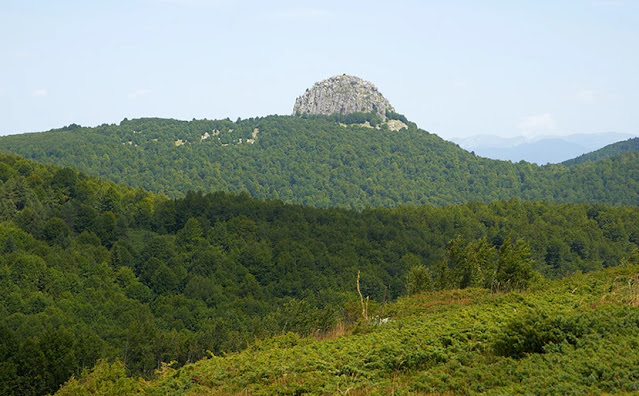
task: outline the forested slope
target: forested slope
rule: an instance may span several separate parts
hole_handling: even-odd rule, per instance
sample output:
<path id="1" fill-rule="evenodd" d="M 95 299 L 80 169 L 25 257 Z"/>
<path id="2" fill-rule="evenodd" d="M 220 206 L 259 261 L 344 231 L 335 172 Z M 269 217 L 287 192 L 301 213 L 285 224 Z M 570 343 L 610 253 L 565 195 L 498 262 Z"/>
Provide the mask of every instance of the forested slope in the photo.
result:
<path id="1" fill-rule="evenodd" d="M 357 314 L 355 285 L 356 273 L 361 272 L 361 292 L 371 298 L 371 312 L 380 304 L 412 290 L 482 287 L 493 290 L 521 289 L 540 280 L 538 273 L 551 277 L 616 265 L 636 248 L 639 241 L 639 208 L 598 205 L 531 203 L 517 200 L 438 207 L 405 207 L 359 211 L 314 208 L 249 198 L 248 194 L 190 193 L 176 200 L 89 177 L 70 168 L 41 165 L 13 155 L 0 155 L 0 334 L 0 394 L 31 395 L 53 392 L 63 381 L 102 358 L 121 359 L 131 374 L 149 376 L 164 362 L 175 361 L 179 365 L 205 357 L 208 350 L 216 354 L 241 350 L 259 338 L 291 330 L 303 335 L 331 330 L 339 319 L 348 322 Z"/>
<path id="2" fill-rule="evenodd" d="M 566 166 L 571 166 L 591 161 L 596 161 L 604 158 L 608 158 L 629 152 L 634 152 L 639 151 L 639 138 L 632 138 L 625 141 L 622 141 L 608 145 L 598 150 L 584 154 L 573 159 L 562 162 Z"/>
<path id="3" fill-rule="evenodd" d="M 164 367 L 158 380 L 146 382 L 136 378 L 126 378 L 121 362 L 101 362 L 93 373 L 87 372 L 79 379 L 73 379 L 60 390 L 59 396 L 84 395 L 107 389 L 113 394 L 178 395 L 209 394 L 241 394 L 262 395 L 285 394 L 348 394 L 361 395 L 458 394 L 473 395 L 558 394 L 567 395 L 633 393 L 639 392 L 639 356 L 636 352 L 639 341 L 639 267 L 636 263 L 585 275 L 580 275 L 543 285 L 524 293 L 494 294 L 478 289 L 457 290 L 418 295 L 387 306 L 382 313 L 389 320 L 362 322 L 351 332 L 321 340 L 288 334 L 259 342 L 243 352 L 209 358 L 177 370 Z"/>
<path id="4" fill-rule="evenodd" d="M 515 163 L 480 158 L 436 136 L 420 129 L 400 115 L 392 115 L 407 122 L 408 127 L 394 132 L 365 114 L 335 117 L 317 116 L 308 118 L 272 116 L 235 122 L 202 120 L 189 122 L 163 119 L 126 120 L 117 125 L 104 125 L 94 128 L 85 128 L 74 125 L 49 132 L 0 137 L 0 151 L 20 154 L 34 160 L 72 167 L 104 178 L 180 198 L 189 190 L 238 192 L 247 191 L 251 196 L 320 207 L 336 206 L 360 209 L 366 207 L 429 204 L 440 205 L 473 201 L 487 202 L 514 198 L 560 202 L 580 202 L 635 205 L 639 200 L 639 156 L 635 153 L 569 167 L 554 165 L 541 167 L 523 162 Z M 359 123 L 368 119 L 381 129 L 363 127 Z"/>

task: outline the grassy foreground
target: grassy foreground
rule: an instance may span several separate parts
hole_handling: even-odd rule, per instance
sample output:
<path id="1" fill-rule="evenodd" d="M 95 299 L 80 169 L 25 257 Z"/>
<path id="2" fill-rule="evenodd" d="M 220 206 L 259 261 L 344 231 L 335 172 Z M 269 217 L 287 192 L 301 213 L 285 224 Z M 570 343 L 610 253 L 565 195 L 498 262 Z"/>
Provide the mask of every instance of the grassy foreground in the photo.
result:
<path id="1" fill-rule="evenodd" d="M 349 330 L 314 338 L 303 338 L 290 334 L 259 341 L 243 352 L 212 357 L 174 370 L 167 366 L 151 381 L 127 377 L 122 363 L 102 362 L 79 378 L 73 378 L 56 394 L 63 395 L 106 394 L 195 395 L 219 395 L 234 394 L 257 395 L 346 394 L 352 395 L 385 394 L 587 394 L 639 392 L 639 265 L 626 265 L 541 284 L 526 292 L 492 294 L 487 290 L 473 289 L 446 291 L 402 299 L 385 307 L 382 317 L 390 317 L 389 322 L 362 321 Z"/>

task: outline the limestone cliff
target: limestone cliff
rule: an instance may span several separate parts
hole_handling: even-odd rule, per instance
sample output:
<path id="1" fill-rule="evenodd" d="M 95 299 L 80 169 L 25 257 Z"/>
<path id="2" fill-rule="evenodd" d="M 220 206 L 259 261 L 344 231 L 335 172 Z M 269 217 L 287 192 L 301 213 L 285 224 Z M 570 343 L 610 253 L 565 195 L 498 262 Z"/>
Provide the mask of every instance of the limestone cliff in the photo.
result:
<path id="1" fill-rule="evenodd" d="M 293 110 L 293 114 L 322 114 L 327 115 L 334 114 L 369 113 L 375 110 L 384 120 L 386 110 L 395 111 L 388 101 L 372 83 L 357 77 L 344 74 L 332 77 L 316 83 L 301 96 L 297 98 Z"/>

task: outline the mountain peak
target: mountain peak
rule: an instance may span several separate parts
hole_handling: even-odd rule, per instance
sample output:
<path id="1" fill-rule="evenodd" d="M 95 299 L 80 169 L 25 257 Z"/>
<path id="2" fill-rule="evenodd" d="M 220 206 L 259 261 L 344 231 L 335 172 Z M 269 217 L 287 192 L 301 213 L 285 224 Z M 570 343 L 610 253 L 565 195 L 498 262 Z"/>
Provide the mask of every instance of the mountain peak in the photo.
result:
<path id="1" fill-rule="evenodd" d="M 302 95 L 297 98 L 293 110 L 293 114 L 322 114 L 326 115 L 335 114 L 368 113 L 375 111 L 384 119 L 386 110 L 395 112 L 388 100 L 382 95 L 374 84 L 355 76 L 343 74 L 331 77 L 316 83 Z"/>

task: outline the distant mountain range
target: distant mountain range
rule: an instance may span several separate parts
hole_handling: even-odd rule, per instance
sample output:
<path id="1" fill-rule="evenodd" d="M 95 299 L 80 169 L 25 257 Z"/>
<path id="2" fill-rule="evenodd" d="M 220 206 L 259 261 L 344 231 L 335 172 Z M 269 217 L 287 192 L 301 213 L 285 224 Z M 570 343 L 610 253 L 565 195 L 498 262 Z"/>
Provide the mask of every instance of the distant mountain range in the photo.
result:
<path id="1" fill-rule="evenodd" d="M 580 156 L 563 162 L 562 164 L 569 166 L 580 164 L 585 162 L 594 161 L 626 153 L 628 152 L 639 151 L 639 138 L 632 138 L 627 140 L 614 143 L 606 146 L 598 150 L 584 154 Z"/>
<path id="2" fill-rule="evenodd" d="M 517 162 L 522 160 L 537 164 L 560 163 L 620 141 L 626 140 L 635 136 L 627 133 L 609 132 L 608 133 L 586 134 L 576 134 L 565 136 L 550 136 L 528 137 L 521 136 L 510 138 L 506 138 L 493 135 L 479 135 L 463 138 L 452 138 L 451 140 L 463 148 L 480 156 L 495 159 Z"/>
<path id="3" fill-rule="evenodd" d="M 568 169 L 562 165 L 538 166 L 530 163 L 544 164 L 565 161 L 632 136 L 624 133 L 587 134 L 529 139 L 523 137 L 506 139 L 494 136 L 480 136 L 456 141 L 461 147 L 419 128 L 394 109 L 373 84 L 353 76 L 341 75 L 320 81 L 299 97 L 293 109 L 294 116 L 274 116 L 240 119 L 181 121 L 161 118 L 125 119 L 121 123 L 88 128 L 74 124 L 46 132 L 0 137 L 0 152 L 17 154 L 33 160 L 76 168 L 94 176 L 178 198 L 190 191 L 248 192 L 252 197 L 320 207 L 340 207 L 362 209 L 369 207 L 430 204 L 442 205 L 475 201 L 488 202 L 513 198 L 554 202 L 580 202 L 635 205 L 639 200 L 639 181 L 636 170 L 639 165 L 639 153 L 631 147 L 618 147 L 592 154 Z"/>

